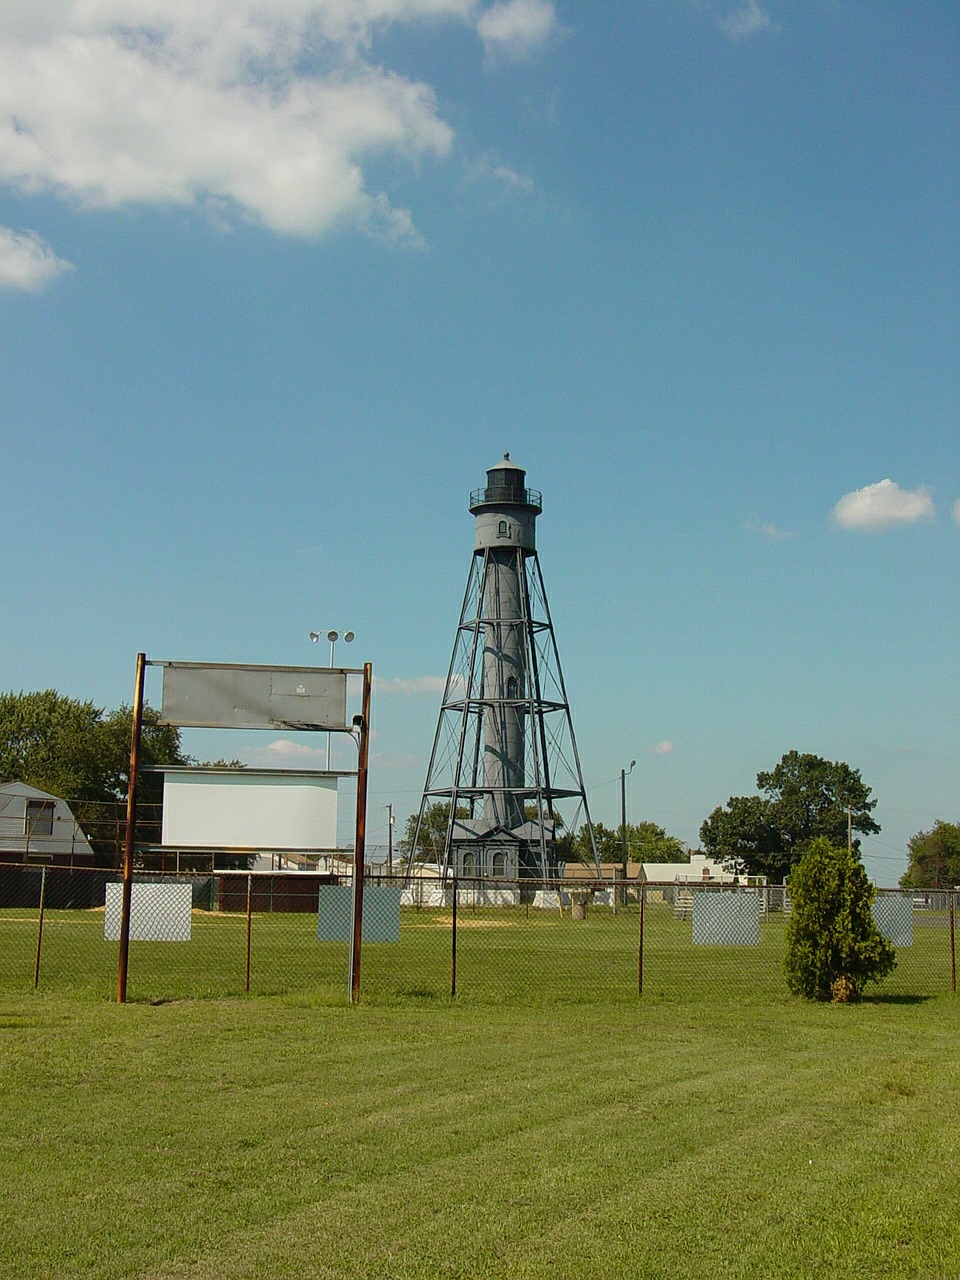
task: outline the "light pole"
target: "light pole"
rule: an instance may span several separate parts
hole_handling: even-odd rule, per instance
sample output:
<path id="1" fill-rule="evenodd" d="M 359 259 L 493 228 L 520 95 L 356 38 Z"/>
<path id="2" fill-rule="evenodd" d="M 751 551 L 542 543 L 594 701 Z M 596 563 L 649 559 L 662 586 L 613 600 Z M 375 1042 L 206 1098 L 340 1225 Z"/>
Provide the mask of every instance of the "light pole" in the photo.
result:
<path id="1" fill-rule="evenodd" d="M 622 851 L 622 877 L 624 884 L 624 901 L 626 901 L 626 882 L 628 874 L 628 855 L 626 813 L 626 789 L 625 785 L 626 779 L 632 772 L 636 764 L 636 760 L 631 760 L 628 770 L 621 769 L 620 773 L 621 787 L 621 829 Z"/>
<path id="2" fill-rule="evenodd" d="M 388 812 L 388 872 L 392 876 L 393 866 L 393 832 L 394 824 L 393 807 L 392 803 L 388 803 L 385 807 Z"/>
<path id="3" fill-rule="evenodd" d="M 347 643 L 353 642 L 356 634 L 350 631 L 342 632 L 335 630 L 328 630 L 325 637 L 330 643 L 330 657 L 329 666 L 333 669 L 334 663 L 335 644 L 341 638 Z M 331 761 L 331 734 L 328 730 L 326 744 L 326 759 L 325 768 L 329 772 Z M 321 638 L 322 632 L 312 631 L 308 634 L 312 643 L 318 643 Z"/>

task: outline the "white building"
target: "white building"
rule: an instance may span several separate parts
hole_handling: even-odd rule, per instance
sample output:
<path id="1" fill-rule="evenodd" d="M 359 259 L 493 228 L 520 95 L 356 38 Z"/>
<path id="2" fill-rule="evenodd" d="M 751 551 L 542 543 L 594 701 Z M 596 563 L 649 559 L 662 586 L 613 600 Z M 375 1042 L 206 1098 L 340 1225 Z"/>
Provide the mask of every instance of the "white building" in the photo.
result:
<path id="1" fill-rule="evenodd" d="M 723 864 L 700 853 L 691 853 L 689 862 L 675 863 L 643 863 L 637 878 L 648 883 L 673 884 L 733 884 L 738 878 L 734 873 L 725 869 Z M 741 882 L 745 882 L 745 877 L 740 877 Z"/>

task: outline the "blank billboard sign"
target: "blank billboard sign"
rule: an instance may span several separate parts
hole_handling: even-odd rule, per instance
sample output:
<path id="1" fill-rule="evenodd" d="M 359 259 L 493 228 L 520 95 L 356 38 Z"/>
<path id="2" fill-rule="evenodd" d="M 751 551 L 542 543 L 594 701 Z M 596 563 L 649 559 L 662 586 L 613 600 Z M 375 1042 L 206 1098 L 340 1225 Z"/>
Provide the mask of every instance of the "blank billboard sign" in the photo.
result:
<path id="1" fill-rule="evenodd" d="M 252 666 L 176 662 L 163 664 L 163 681 L 160 723 L 182 727 L 332 730 L 346 728 L 346 672 L 336 669 Z"/>
<path id="2" fill-rule="evenodd" d="M 309 851 L 337 847 L 337 778 L 292 771 L 262 771 L 254 769 L 214 770 L 187 767 L 165 769 L 161 844 L 176 848 L 237 848 Z"/>

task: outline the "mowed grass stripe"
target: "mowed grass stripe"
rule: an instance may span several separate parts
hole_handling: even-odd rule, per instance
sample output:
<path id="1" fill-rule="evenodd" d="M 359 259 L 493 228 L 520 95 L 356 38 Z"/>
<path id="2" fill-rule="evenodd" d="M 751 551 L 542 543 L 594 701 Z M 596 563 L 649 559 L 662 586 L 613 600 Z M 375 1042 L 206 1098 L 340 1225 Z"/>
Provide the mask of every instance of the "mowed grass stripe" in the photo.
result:
<path id="1" fill-rule="evenodd" d="M 800 1111 L 780 1111 L 768 1118 L 761 1110 L 738 1107 L 728 1072 L 705 1072 L 705 1082 L 731 1090 L 694 1134 L 668 1125 L 659 1135 L 659 1159 L 653 1148 L 624 1145 L 624 1114 L 605 1104 L 522 1127 L 522 1134 L 477 1135 L 473 1150 L 441 1156 L 424 1165 L 410 1190 L 416 1198 L 412 1206 L 392 1178 L 362 1190 L 359 1200 L 352 1190 L 324 1201 L 322 1239 L 312 1207 L 243 1239 L 242 1260 L 230 1274 L 252 1276 L 269 1264 L 272 1275 L 294 1274 L 298 1265 L 313 1275 L 337 1275 L 348 1263 L 352 1274 L 544 1275 L 562 1272 L 584 1240 L 600 1240 L 603 1255 L 591 1256 L 587 1274 L 622 1275 L 621 1266 L 663 1265 L 665 1251 L 661 1242 L 649 1258 L 649 1235 L 697 1225 L 708 1235 L 719 1207 L 728 1240 L 722 1273 L 702 1270 L 707 1257 L 718 1252 L 717 1240 L 690 1247 L 690 1262 L 675 1257 L 673 1274 L 757 1274 L 746 1236 L 738 1244 L 738 1232 L 752 1233 L 765 1256 L 772 1243 L 752 1219 L 757 1189 L 741 1170 L 757 1170 L 756 1148 L 769 1147 L 769 1160 L 760 1162 L 764 1190 L 769 1192 L 770 1166 L 785 1163 L 789 1174 L 810 1182 L 825 1214 L 835 1214 L 832 1182 L 824 1188 L 821 1170 L 834 1142 L 855 1151 L 857 1136 L 839 1133 L 833 1120 L 834 1099 L 821 1097 L 822 1116 L 813 1132 Z M 796 1223 L 778 1211 L 773 1220 L 775 1252 L 782 1254 L 782 1274 L 805 1274 L 806 1263 L 830 1260 L 829 1231 L 799 1250 L 793 1247 Z M 761 1098 L 782 1087 L 782 1072 L 770 1069 L 756 1082 Z M 604 1176 L 595 1178 L 591 1196 L 580 1195 L 585 1158 Z M 681 1112 L 669 1089 L 662 1089 L 656 1104 L 668 1106 L 667 1116 Z M 288 1239 L 299 1241 L 291 1268 L 278 1261 Z M 199 1277 L 215 1273 L 202 1263 L 171 1274 Z M 797 1167 L 810 1149 L 816 1152 L 817 1173 Z M 504 1200 L 503 1185 L 524 1187 L 520 1198 Z M 882 1274 L 865 1254 L 868 1275 Z M 439 1246 L 432 1224 L 443 1223 Z M 774 1189 L 791 1192 L 781 1176 Z M 730 1116 L 737 1118 L 738 1132 L 729 1132 Z"/>

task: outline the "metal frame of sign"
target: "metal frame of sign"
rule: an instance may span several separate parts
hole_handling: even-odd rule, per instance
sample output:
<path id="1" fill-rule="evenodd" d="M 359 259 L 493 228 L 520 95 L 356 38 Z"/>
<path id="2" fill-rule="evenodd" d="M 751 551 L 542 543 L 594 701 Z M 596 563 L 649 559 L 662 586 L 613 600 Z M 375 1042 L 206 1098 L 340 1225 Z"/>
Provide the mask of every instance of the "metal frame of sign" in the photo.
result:
<path id="1" fill-rule="evenodd" d="M 372 666 L 368 662 L 361 668 L 312 668 L 253 665 L 148 661 L 143 652 L 137 655 L 124 849 L 117 991 L 117 1002 L 126 1002 L 135 833 L 142 727 L 145 668 L 151 665 L 178 672 L 169 706 L 165 701 L 160 723 L 183 727 L 246 728 L 286 728 L 311 731 L 345 732 L 356 738 L 358 746 L 357 793 L 350 962 L 348 980 L 351 1001 L 359 1000 L 368 762 Z M 362 676 L 362 711 L 346 724 L 346 676 Z M 320 722 L 310 713 L 321 709 Z M 341 685 L 343 711 L 334 715 L 340 705 Z"/>

